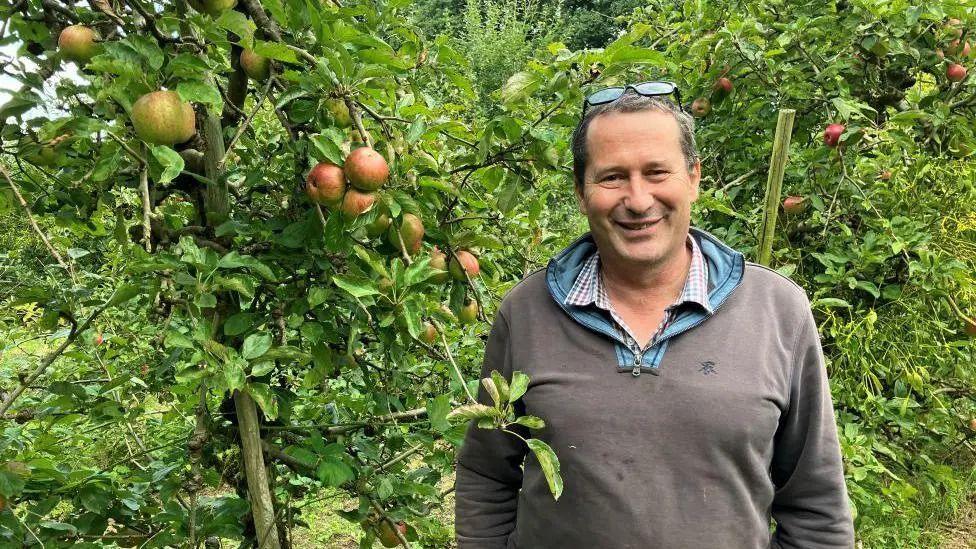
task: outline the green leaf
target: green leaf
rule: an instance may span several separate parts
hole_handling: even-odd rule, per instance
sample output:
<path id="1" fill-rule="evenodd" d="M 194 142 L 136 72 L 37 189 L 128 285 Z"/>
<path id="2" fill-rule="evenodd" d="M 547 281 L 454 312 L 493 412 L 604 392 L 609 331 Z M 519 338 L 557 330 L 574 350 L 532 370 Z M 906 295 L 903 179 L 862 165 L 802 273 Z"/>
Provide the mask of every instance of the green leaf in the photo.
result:
<path id="1" fill-rule="evenodd" d="M 251 313 L 237 313 L 228 318 L 224 325 L 224 334 L 230 336 L 238 335 L 245 332 L 253 323 L 255 315 Z"/>
<path id="2" fill-rule="evenodd" d="M 492 378 L 482 378 L 481 383 L 485 389 L 487 394 L 490 396 L 493 402 L 496 407 L 500 404 L 501 400 L 500 394 L 497 386 Z"/>
<path id="3" fill-rule="evenodd" d="M 508 403 L 510 398 L 510 391 L 509 384 L 498 370 L 492 370 L 490 375 L 498 391 L 498 398 L 496 401 L 497 404 Z"/>
<path id="4" fill-rule="evenodd" d="M 237 360 L 232 360 L 224 364 L 223 374 L 227 390 L 231 392 L 244 388 L 245 384 L 245 376 L 243 364 Z"/>
<path id="5" fill-rule="evenodd" d="M 94 484 L 88 484 L 79 489 L 79 498 L 84 508 L 94 513 L 100 513 L 110 507 L 111 498 L 107 492 Z"/>
<path id="6" fill-rule="evenodd" d="M 353 296 L 359 298 L 371 295 L 380 294 L 379 290 L 372 281 L 363 279 L 356 279 L 340 275 L 336 275 L 332 277 L 335 284 Z"/>
<path id="7" fill-rule="evenodd" d="M 229 9 L 223 11 L 218 19 L 214 23 L 219 27 L 231 31 L 240 38 L 240 45 L 247 48 L 251 47 L 253 43 L 253 36 L 257 26 L 241 12 Z"/>
<path id="8" fill-rule="evenodd" d="M 510 77 L 501 89 L 501 99 L 503 103 L 510 104 L 525 98 L 535 91 L 540 85 L 539 76 L 535 73 L 524 71 L 515 74 Z"/>
<path id="9" fill-rule="evenodd" d="M 444 432 L 451 428 L 451 424 L 447 419 L 447 415 L 450 411 L 450 406 L 451 394 L 444 394 L 428 400 L 427 405 L 427 414 L 431 424 L 431 428 L 440 432 Z"/>
<path id="10" fill-rule="evenodd" d="M 452 420 L 466 420 L 485 418 L 503 417 L 501 412 L 497 409 L 493 407 L 478 403 L 459 406 L 453 410 L 447 415 L 447 419 Z"/>
<path id="11" fill-rule="evenodd" d="M 276 398 L 268 385 L 263 383 L 250 383 L 248 386 L 248 392 L 264 413 L 269 420 L 273 420 L 277 418 L 278 412 L 278 406 Z"/>
<path id="12" fill-rule="evenodd" d="M 7 498 L 9 498 L 18 494 L 24 489 L 26 482 L 22 477 L 5 467 L 0 468 L 0 494 Z"/>
<path id="13" fill-rule="evenodd" d="M 242 348 L 241 356 L 245 359 L 250 360 L 259 357 L 266 353 L 271 346 L 272 342 L 272 337 L 268 334 L 252 334 L 245 339 Z"/>
<path id="14" fill-rule="evenodd" d="M 149 145 L 152 155 L 160 164 L 164 168 L 159 177 L 158 183 L 167 183 L 171 181 L 183 171 L 184 167 L 184 160 L 177 152 L 169 147 L 156 145 Z"/>
<path id="15" fill-rule="evenodd" d="M 116 290 L 113 294 L 107 305 L 110 307 L 118 305 L 127 301 L 140 294 L 142 289 L 138 286 L 130 284 L 124 284 L 119 287 Z"/>
<path id="16" fill-rule="evenodd" d="M 408 144 L 413 144 L 424 134 L 427 128 L 427 124 L 423 119 L 418 117 L 410 126 L 405 139 Z"/>
<path id="17" fill-rule="evenodd" d="M 355 479 L 355 472 L 345 463 L 340 459 L 334 458 L 322 461 L 315 472 L 319 480 L 328 486 L 337 487 Z"/>
<path id="18" fill-rule="evenodd" d="M 177 91 L 182 98 L 187 101 L 209 105 L 216 111 L 220 111 L 223 106 L 223 100 L 218 90 L 210 84 L 202 81 L 194 80 L 180 82 L 177 86 Z"/>
<path id="19" fill-rule="evenodd" d="M 288 63 L 297 63 L 298 59 L 295 52 L 283 44 L 274 42 L 268 42 L 257 40 L 255 42 L 254 51 L 260 55 Z"/>
<path id="20" fill-rule="evenodd" d="M 525 394 L 530 379 L 527 375 L 520 371 L 514 371 L 512 376 L 509 399 L 509 403 L 514 403 Z"/>
<path id="21" fill-rule="evenodd" d="M 826 307 L 837 307 L 850 308 L 853 306 L 845 300 L 838 298 L 821 298 L 814 301 L 811 305 L 813 307 L 820 305 Z"/>
<path id="22" fill-rule="evenodd" d="M 535 455 L 545 476 L 551 492 L 556 500 L 558 500 L 563 490 L 563 482 L 560 475 L 560 465 L 557 457 L 549 445 L 542 441 L 537 439 L 528 439 L 526 442 Z"/>
<path id="23" fill-rule="evenodd" d="M 526 416 L 521 416 L 516 419 L 515 423 L 522 425 L 531 429 L 541 429 L 545 427 L 545 423 L 542 419 L 535 416 L 528 415 Z"/>
<path id="24" fill-rule="evenodd" d="M 321 155 L 316 158 L 319 160 L 326 160 L 341 167 L 344 162 L 344 156 L 340 147 L 327 135 L 318 134 L 310 137 L 311 141 L 316 150 Z"/>

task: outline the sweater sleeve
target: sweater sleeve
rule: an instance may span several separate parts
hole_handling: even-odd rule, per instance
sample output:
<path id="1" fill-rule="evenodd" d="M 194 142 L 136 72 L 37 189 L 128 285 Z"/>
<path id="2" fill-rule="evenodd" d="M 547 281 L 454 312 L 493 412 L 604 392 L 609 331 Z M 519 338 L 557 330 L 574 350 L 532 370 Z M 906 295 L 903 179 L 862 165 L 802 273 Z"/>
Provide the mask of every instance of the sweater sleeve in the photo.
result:
<path id="1" fill-rule="evenodd" d="M 458 549 L 505 549 L 509 536 L 515 528 L 518 497 L 522 482 L 522 465 L 527 449 L 524 443 L 516 437 L 496 429 L 481 429 L 471 421 L 458 456 L 456 475 L 456 498 L 455 521 Z M 500 312 L 494 321 L 487 343 L 481 377 L 489 377 L 491 370 L 497 370 L 510 380 L 512 371 L 508 323 Z M 490 405 L 494 404 L 483 386 L 479 386 L 478 402 Z"/>
<path id="2" fill-rule="evenodd" d="M 781 419 L 776 436 L 771 468 L 771 477 L 776 489 L 770 512 L 777 523 L 770 545 L 775 549 L 829 549 L 854 547 L 854 530 L 846 489 L 842 459 L 826 370 L 817 327 L 807 300 L 797 328 L 788 410 Z"/>

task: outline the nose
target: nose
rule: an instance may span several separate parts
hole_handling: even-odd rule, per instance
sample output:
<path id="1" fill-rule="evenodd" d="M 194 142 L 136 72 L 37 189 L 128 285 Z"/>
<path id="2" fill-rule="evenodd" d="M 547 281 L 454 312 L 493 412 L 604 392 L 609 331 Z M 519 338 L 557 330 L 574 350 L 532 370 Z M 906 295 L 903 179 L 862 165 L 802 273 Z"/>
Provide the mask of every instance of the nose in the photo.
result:
<path id="1" fill-rule="evenodd" d="M 643 181 L 642 175 L 631 175 L 624 189 L 624 194 L 622 198 L 624 206 L 635 216 L 641 216 L 651 209 L 656 201 L 650 185 Z"/>

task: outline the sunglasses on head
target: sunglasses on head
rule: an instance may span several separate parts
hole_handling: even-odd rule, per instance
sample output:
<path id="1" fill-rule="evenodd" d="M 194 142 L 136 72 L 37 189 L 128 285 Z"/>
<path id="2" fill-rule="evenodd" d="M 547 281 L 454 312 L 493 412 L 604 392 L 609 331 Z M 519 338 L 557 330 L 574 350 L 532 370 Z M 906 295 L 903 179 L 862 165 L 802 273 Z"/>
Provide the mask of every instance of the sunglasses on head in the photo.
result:
<path id="1" fill-rule="evenodd" d="M 676 85 L 672 82 L 660 81 L 649 81 L 636 84 L 629 84 L 623 87 L 610 87 L 599 90 L 587 96 L 583 103 L 583 114 L 588 107 L 609 103 L 615 101 L 626 93 L 628 89 L 634 90 L 637 94 L 648 97 L 655 96 L 662 96 L 674 94 L 679 108 L 681 108 L 681 95 Z"/>

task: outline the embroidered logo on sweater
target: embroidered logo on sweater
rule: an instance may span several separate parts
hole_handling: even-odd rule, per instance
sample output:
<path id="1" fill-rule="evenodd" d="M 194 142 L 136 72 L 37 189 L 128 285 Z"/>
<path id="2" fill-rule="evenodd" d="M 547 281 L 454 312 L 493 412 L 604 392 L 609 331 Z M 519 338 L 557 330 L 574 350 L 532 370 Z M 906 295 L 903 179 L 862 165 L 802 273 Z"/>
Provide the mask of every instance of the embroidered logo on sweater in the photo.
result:
<path id="1" fill-rule="evenodd" d="M 715 363 L 711 361 L 707 361 L 700 363 L 700 367 L 698 371 L 700 371 L 704 375 L 710 375 L 717 374 L 717 370 L 715 367 Z"/>

